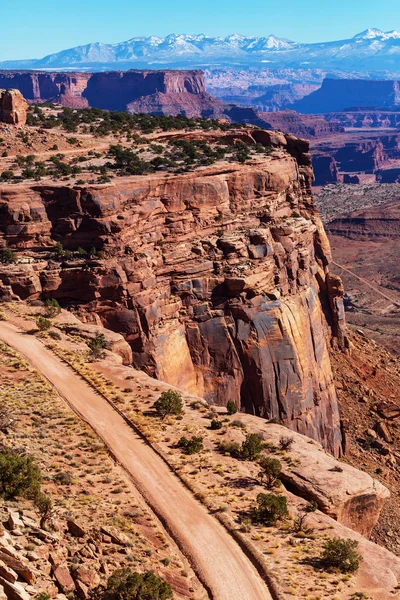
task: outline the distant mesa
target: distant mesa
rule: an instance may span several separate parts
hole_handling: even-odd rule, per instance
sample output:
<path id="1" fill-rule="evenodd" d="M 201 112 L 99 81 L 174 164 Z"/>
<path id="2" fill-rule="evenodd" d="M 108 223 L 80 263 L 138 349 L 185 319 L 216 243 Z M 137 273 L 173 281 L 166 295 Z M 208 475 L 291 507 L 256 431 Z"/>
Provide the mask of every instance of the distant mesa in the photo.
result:
<path id="1" fill-rule="evenodd" d="M 400 109 L 400 81 L 394 80 L 337 79 L 330 78 L 326 78 L 320 88 L 292 104 L 291 108 L 302 113 L 315 114 L 348 111 L 357 107 L 371 110 L 378 109 L 385 109 L 387 110 Z"/>
<path id="2" fill-rule="evenodd" d="M 23 126 L 26 122 L 28 104 L 19 90 L 15 89 L 0 89 L 0 122 L 15 125 Z"/>

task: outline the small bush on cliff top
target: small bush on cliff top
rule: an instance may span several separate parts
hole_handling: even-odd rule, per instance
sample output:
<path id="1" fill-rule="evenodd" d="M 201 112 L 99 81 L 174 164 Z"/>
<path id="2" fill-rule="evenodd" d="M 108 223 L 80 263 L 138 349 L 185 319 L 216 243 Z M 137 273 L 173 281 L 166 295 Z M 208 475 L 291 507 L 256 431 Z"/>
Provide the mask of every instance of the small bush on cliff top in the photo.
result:
<path id="1" fill-rule="evenodd" d="M 106 600 L 167 600 L 173 597 L 172 591 L 170 585 L 159 578 L 151 571 L 142 574 L 132 571 L 128 568 L 116 570 L 108 580 L 106 589 L 103 598 Z"/>
<path id="2" fill-rule="evenodd" d="M 178 415 L 182 412 L 183 408 L 183 400 L 181 394 L 178 392 L 173 390 L 163 391 L 159 398 L 154 404 L 154 406 L 158 413 L 164 418 L 168 415 Z"/>
<path id="3" fill-rule="evenodd" d="M 358 547 L 358 542 L 355 540 L 342 540 L 338 538 L 331 538 L 326 543 L 323 549 L 320 559 L 320 564 L 325 568 L 337 570 L 343 573 L 352 573 L 358 570 L 361 562 L 363 560 L 361 555 L 356 551 Z"/>

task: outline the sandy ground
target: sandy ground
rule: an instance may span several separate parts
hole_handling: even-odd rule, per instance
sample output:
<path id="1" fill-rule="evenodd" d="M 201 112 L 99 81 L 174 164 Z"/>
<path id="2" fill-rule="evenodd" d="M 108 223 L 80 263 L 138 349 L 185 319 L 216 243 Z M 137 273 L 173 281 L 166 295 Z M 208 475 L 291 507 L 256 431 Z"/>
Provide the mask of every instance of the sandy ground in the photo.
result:
<path id="1" fill-rule="evenodd" d="M 270 600 L 271 596 L 265 584 L 254 567 L 228 533 L 188 491 L 163 461 L 126 423 L 104 398 L 97 394 L 39 341 L 8 323 L 0 322 L 0 338 L 25 356 L 32 365 L 42 373 L 78 415 L 89 424 L 110 449 L 118 461 L 126 470 L 151 507 L 163 521 L 193 565 L 200 578 L 209 589 L 210 597 L 216 600 Z"/>

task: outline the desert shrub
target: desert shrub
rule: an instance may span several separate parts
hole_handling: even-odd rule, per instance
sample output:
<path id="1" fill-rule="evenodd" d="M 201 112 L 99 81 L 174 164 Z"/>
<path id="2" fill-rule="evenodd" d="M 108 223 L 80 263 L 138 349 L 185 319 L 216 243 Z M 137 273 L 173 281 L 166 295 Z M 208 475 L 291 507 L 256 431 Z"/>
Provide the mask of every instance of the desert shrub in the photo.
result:
<path id="1" fill-rule="evenodd" d="M 183 407 L 183 400 L 181 394 L 178 392 L 173 390 L 169 390 L 161 393 L 160 398 L 153 404 L 158 413 L 164 418 L 168 415 L 178 415 L 182 413 Z"/>
<path id="2" fill-rule="evenodd" d="M 51 600 L 51 596 L 44 592 L 42 592 L 38 594 L 34 597 L 34 600 Z"/>
<path id="3" fill-rule="evenodd" d="M 51 330 L 53 331 L 49 331 L 49 336 L 54 339 L 57 340 L 61 340 L 62 338 L 61 334 L 57 331 Z"/>
<path id="4" fill-rule="evenodd" d="M 262 457 L 259 462 L 260 468 L 259 476 L 261 480 L 265 479 L 267 488 L 272 489 L 276 485 L 279 476 L 282 470 L 281 462 L 277 459 L 268 457 Z"/>
<path id="5" fill-rule="evenodd" d="M 217 419 L 212 419 L 210 426 L 211 430 L 220 430 L 223 426 L 223 422 Z"/>
<path id="6" fill-rule="evenodd" d="M 198 436 L 193 436 L 190 440 L 185 437 L 181 437 L 178 443 L 178 447 L 182 448 L 186 454 L 191 455 L 200 452 L 203 448 L 203 438 Z"/>
<path id="7" fill-rule="evenodd" d="M 40 527 L 43 528 L 45 524 L 50 517 L 53 508 L 53 504 L 50 498 L 45 494 L 39 491 L 34 498 L 34 503 L 41 517 L 40 523 Z"/>
<path id="8" fill-rule="evenodd" d="M 259 493 L 256 500 L 257 504 L 253 507 L 251 515 L 254 521 L 259 522 L 265 525 L 274 525 L 279 520 L 283 519 L 288 516 L 287 502 L 287 498 L 284 496 L 272 494 Z"/>
<path id="9" fill-rule="evenodd" d="M 232 415 L 238 412 L 236 411 L 238 410 L 235 402 L 231 400 L 229 400 L 226 407 L 229 415 Z"/>
<path id="10" fill-rule="evenodd" d="M 40 470 L 33 457 L 29 456 L 23 456 L 10 448 L 2 446 L 0 449 L 0 496 L 6 500 L 11 499 L 17 496 L 22 496 L 34 498 L 38 494 L 40 490 L 41 475 Z"/>
<path id="11" fill-rule="evenodd" d="M 107 346 L 107 342 L 103 333 L 97 333 L 94 338 L 89 341 L 88 344 L 89 347 L 93 356 L 98 357 L 102 356 L 102 352 Z"/>
<path id="12" fill-rule="evenodd" d="M 71 485 L 73 481 L 73 478 L 71 474 L 67 472 L 61 472 L 57 473 L 54 477 L 54 481 L 61 485 Z"/>
<path id="13" fill-rule="evenodd" d="M 257 459 L 260 455 L 262 450 L 263 444 L 258 434 L 252 433 L 246 435 L 246 439 L 243 442 L 241 448 L 241 457 L 244 459 L 253 461 Z"/>
<path id="14" fill-rule="evenodd" d="M 241 429 L 245 429 L 246 427 L 245 423 L 242 421 L 235 419 L 237 420 L 233 420 L 230 424 L 231 427 L 239 428 Z"/>
<path id="15" fill-rule="evenodd" d="M 17 259 L 15 253 L 10 249 L 4 249 L 0 251 L 0 263 L 5 264 L 11 264 L 15 263 Z"/>
<path id="16" fill-rule="evenodd" d="M 294 443 L 294 439 L 293 437 L 289 437 L 281 436 L 279 440 L 279 446 L 280 450 L 284 451 L 285 450 L 289 450 L 293 444 Z"/>
<path id="17" fill-rule="evenodd" d="M 219 449 L 221 453 L 230 455 L 237 458 L 240 456 L 241 449 L 239 443 L 235 442 L 228 441 L 224 441 L 222 440 L 219 444 Z"/>
<path id="18" fill-rule="evenodd" d="M 46 299 L 45 303 L 46 313 L 46 317 L 50 318 L 54 318 L 56 316 L 61 312 L 61 308 L 57 300 L 55 299 Z"/>
<path id="19" fill-rule="evenodd" d="M 320 563 L 324 568 L 337 570 L 343 573 L 352 573 L 357 571 L 362 560 L 362 556 L 357 552 L 358 544 L 357 540 L 343 540 L 339 538 L 330 538 L 325 544 L 320 559 Z"/>
<path id="20" fill-rule="evenodd" d="M 39 331 L 44 331 L 48 330 L 51 326 L 51 321 L 48 319 L 42 316 L 38 316 L 36 320 L 36 325 Z"/>
<path id="21" fill-rule="evenodd" d="M 172 591 L 170 585 L 156 576 L 151 570 L 143 574 L 131 571 L 129 568 L 123 568 L 114 572 L 108 580 L 106 589 L 104 595 L 104 600 L 167 600 L 173 597 Z"/>

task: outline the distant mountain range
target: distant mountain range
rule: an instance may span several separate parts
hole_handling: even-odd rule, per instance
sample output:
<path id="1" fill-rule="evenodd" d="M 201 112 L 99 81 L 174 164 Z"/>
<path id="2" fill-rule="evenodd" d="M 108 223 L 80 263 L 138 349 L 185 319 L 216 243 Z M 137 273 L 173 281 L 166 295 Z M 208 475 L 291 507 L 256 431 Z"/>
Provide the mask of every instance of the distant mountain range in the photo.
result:
<path id="1" fill-rule="evenodd" d="M 140 68 L 170 68 L 234 67 L 289 68 L 336 70 L 379 72 L 400 72 L 400 31 L 383 32 L 377 29 L 368 29 L 350 39 L 323 43 L 304 44 L 276 37 L 272 35 L 265 37 L 249 37 L 236 34 L 224 38 L 201 35 L 172 34 L 165 37 L 136 37 L 124 42 L 113 44 L 93 43 L 69 49 L 37 59 L 17 61 L 7 61 L 0 63 L 0 68 L 7 69 L 96 70 Z"/>

